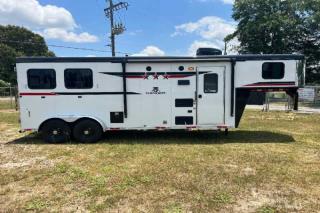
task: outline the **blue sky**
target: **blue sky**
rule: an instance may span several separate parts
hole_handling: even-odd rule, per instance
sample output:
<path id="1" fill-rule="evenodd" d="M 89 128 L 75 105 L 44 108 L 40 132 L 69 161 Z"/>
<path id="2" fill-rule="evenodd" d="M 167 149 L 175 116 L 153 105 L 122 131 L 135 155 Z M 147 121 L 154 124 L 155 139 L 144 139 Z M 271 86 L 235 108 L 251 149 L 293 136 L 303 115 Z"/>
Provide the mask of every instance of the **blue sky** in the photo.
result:
<path id="1" fill-rule="evenodd" d="M 117 21 L 121 21 L 127 26 L 127 31 L 122 35 L 117 37 L 117 51 L 137 55 L 192 55 L 197 47 L 204 46 L 209 46 L 222 48 L 223 44 L 222 40 L 225 35 L 234 31 L 235 25 L 231 17 L 232 11 L 232 0 L 178 0 L 174 1 L 166 0 L 126 0 L 130 5 L 128 11 L 122 10 L 115 16 Z M 45 37 L 48 44 L 77 47 L 89 48 L 108 51 L 111 49 L 105 45 L 109 43 L 108 34 L 110 31 L 109 23 L 104 14 L 103 10 L 106 6 L 105 0 L 16 0 L 8 1 L 4 0 L 0 0 L 0 24 L 14 24 L 26 27 L 41 34 Z M 59 56 L 110 56 L 110 53 L 104 52 L 95 52 L 49 47 Z M 116 4 L 119 1 L 114 0 Z"/>

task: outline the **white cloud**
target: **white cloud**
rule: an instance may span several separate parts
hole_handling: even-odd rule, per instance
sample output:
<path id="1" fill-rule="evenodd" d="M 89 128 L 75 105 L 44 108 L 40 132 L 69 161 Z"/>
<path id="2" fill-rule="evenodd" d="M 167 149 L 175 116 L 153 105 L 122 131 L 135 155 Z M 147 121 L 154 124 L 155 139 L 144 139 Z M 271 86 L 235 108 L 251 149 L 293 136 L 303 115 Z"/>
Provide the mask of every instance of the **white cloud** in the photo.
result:
<path id="1" fill-rule="evenodd" d="M 78 34 L 63 29 L 55 28 L 49 28 L 51 29 L 46 29 L 41 33 L 45 38 L 50 39 L 56 39 L 61 40 L 65 42 L 84 43 L 93 43 L 98 41 L 98 39 L 97 37 L 86 32 Z"/>
<path id="2" fill-rule="evenodd" d="M 208 16 L 202 18 L 195 22 L 191 22 L 179 25 L 175 27 L 175 31 L 172 35 L 173 37 L 178 36 L 182 36 L 188 34 L 192 34 L 201 38 L 198 39 L 190 46 L 188 51 L 189 55 L 194 55 L 197 48 L 202 47 L 212 47 L 222 49 L 224 49 L 224 38 L 228 35 L 233 33 L 236 29 L 236 23 L 225 20 L 219 17 L 213 16 Z M 233 42 L 234 46 L 236 43 Z"/>
<path id="3" fill-rule="evenodd" d="M 43 32 L 42 34 L 49 39 L 57 39 L 70 42 L 89 42 L 98 41 L 97 37 L 93 36 L 86 32 L 78 34 L 74 32 L 78 27 L 72 15 L 69 11 L 64 8 L 51 5 L 41 5 L 38 0 L 0 0 L 0 24 L 6 25 L 8 24 L 22 26 L 26 27 L 37 32 Z M 59 31 L 59 36 L 52 36 Z M 56 33 L 52 33 L 55 31 Z"/>
<path id="4" fill-rule="evenodd" d="M 234 4 L 234 1 L 236 0 L 222 0 L 223 3 L 228 4 Z"/>
<path id="5" fill-rule="evenodd" d="M 165 54 L 165 52 L 159 48 L 155 46 L 149 45 L 151 46 L 148 46 L 140 52 L 136 54 L 132 55 L 133 56 L 164 56 Z"/>
<path id="6" fill-rule="evenodd" d="M 213 16 L 206 16 L 208 17 L 204 17 L 199 20 L 195 22 L 191 22 L 176 26 L 175 28 L 176 30 L 174 34 L 171 35 L 173 36 L 182 35 L 185 33 L 194 33 L 201 36 L 202 38 L 207 39 L 224 39 L 226 35 L 230 34 L 234 32 L 236 28 L 236 24 L 234 22 L 230 22 L 223 19 L 219 17 Z"/>
<path id="7" fill-rule="evenodd" d="M 73 29 L 77 26 L 70 12 L 63 8 L 51 5 L 42 6 L 37 0 L 0 0 L 0 23 L 5 24 L 25 25 L 25 26 L 37 28 L 39 27 L 52 28 L 56 28 Z"/>

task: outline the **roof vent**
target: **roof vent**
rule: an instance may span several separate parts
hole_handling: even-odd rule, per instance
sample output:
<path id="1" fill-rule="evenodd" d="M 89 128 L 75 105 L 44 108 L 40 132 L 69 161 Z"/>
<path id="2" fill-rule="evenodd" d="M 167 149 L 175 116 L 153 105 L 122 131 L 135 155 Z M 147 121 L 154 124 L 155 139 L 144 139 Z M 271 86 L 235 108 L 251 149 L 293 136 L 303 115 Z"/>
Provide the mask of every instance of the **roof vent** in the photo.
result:
<path id="1" fill-rule="evenodd" d="M 200 48 L 197 50 L 197 54 L 195 55 L 200 56 L 209 56 L 222 55 L 222 51 L 218 49 L 214 48 Z"/>

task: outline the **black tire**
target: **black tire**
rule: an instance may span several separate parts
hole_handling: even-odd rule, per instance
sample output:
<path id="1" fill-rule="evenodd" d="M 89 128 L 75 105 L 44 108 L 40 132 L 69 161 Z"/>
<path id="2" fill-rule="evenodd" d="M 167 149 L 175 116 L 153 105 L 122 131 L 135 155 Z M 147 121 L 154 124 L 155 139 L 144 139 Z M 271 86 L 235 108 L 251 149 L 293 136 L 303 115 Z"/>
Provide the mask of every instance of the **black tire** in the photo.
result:
<path id="1" fill-rule="evenodd" d="M 102 128 L 101 128 L 100 124 L 95 121 L 87 119 L 86 120 L 82 120 L 76 123 L 73 129 L 73 137 L 74 137 L 76 141 L 83 143 L 93 143 L 97 142 L 102 138 L 103 132 Z"/>
<path id="2" fill-rule="evenodd" d="M 43 124 L 43 125 L 40 131 L 44 140 L 49 143 L 64 143 L 70 141 L 71 131 L 71 130 L 68 124 L 65 122 L 61 120 L 52 120 Z"/>

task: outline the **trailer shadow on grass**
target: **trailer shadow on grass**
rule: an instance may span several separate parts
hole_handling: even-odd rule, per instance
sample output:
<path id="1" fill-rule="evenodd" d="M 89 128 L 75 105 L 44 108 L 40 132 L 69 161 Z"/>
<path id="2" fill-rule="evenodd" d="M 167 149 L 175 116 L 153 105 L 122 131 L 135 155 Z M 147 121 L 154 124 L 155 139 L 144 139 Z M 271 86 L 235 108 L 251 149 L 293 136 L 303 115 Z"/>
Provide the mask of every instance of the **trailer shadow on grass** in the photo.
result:
<path id="1" fill-rule="evenodd" d="M 215 144 L 238 143 L 291 143 L 296 142 L 292 136 L 280 133 L 264 131 L 258 131 L 238 130 L 236 131 L 232 131 L 227 135 L 224 134 L 224 132 L 184 132 L 171 131 L 165 132 L 157 132 L 147 131 L 149 132 L 133 131 L 109 132 L 105 134 L 103 138 L 98 144 L 144 144 L 148 145 L 159 144 Z M 40 135 L 36 134 L 32 134 L 9 142 L 6 144 L 48 144 L 41 139 Z M 68 145 L 73 144 L 75 145 L 79 143 L 73 141 L 66 143 Z"/>

